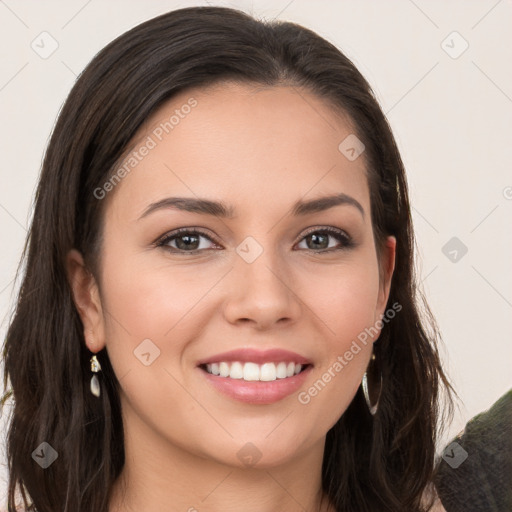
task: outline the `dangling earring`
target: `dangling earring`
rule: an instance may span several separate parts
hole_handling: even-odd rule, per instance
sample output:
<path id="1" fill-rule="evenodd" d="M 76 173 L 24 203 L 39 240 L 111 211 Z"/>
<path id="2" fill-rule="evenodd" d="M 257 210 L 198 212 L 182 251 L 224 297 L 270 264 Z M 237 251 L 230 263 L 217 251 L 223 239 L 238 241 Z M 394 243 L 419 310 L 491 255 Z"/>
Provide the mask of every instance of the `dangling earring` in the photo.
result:
<path id="1" fill-rule="evenodd" d="M 368 385 L 368 380 L 367 371 L 365 371 L 362 380 L 361 384 L 365 400 L 371 415 L 375 415 L 377 411 L 379 399 L 378 399 L 374 405 L 371 404 L 370 395 Z M 375 354 L 372 354 L 371 362 L 375 362 Z M 381 387 L 379 390 L 379 397 L 380 399 L 380 393 L 382 386 L 382 374 L 381 376 Z"/>
<path id="2" fill-rule="evenodd" d="M 93 355 L 90 360 L 91 366 L 91 370 L 94 374 L 91 379 L 90 384 L 90 388 L 91 392 L 94 396 L 99 397 L 100 395 L 100 387 L 99 380 L 96 374 L 98 372 L 101 370 L 101 366 L 97 359 L 97 355 Z"/>

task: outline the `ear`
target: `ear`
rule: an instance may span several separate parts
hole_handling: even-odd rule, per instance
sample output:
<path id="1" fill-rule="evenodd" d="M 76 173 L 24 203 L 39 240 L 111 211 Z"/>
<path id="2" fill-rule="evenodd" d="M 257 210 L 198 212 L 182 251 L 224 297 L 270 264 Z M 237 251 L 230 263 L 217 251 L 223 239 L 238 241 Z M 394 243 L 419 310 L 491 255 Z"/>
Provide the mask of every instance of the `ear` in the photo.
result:
<path id="1" fill-rule="evenodd" d="M 379 292 L 376 310 L 376 322 L 384 314 L 390 291 L 393 273 L 395 267 L 396 245 L 396 238 L 393 236 L 388 236 L 383 248 L 382 259 L 379 263 L 380 273 L 380 281 Z"/>
<path id="2" fill-rule="evenodd" d="M 90 271 L 86 268 L 82 254 L 74 248 L 67 254 L 66 265 L 67 274 L 73 297 L 74 302 L 83 324 L 85 341 L 88 348 L 91 352 L 95 353 L 101 350 L 105 347 L 105 328 L 100 295 L 98 286 L 94 277 Z"/>

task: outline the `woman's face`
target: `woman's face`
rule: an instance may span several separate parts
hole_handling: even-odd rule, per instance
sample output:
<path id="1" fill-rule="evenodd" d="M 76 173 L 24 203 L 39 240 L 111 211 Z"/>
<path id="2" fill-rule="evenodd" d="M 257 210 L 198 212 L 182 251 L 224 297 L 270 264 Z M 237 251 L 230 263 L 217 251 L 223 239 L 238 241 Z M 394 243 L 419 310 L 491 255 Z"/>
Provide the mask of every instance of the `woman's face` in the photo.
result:
<path id="1" fill-rule="evenodd" d="M 288 87 L 258 88 L 246 85 L 225 84 L 182 92 L 157 111 L 141 129 L 117 179 L 94 193 L 106 202 L 99 294 L 92 293 L 92 303 L 81 310 L 88 346 L 94 353 L 105 346 L 120 384 L 125 428 L 144 439 L 157 440 L 162 451 L 179 449 L 227 464 L 273 466 L 322 447 L 326 433 L 343 414 L 358 389 L 377 336 L 361 335 L 378 321 L 385 310 L 394 263 L 395 238 L 390 237 L 384 255 L 385 278 L 381 281 L 372 228 L 369 191 L 365 171 L 365 160 L 348 124 L 335 116 L 331 108 L 311 94 Z M 337 204 L 315 200 L 337 195 L 342 198 Z"/>

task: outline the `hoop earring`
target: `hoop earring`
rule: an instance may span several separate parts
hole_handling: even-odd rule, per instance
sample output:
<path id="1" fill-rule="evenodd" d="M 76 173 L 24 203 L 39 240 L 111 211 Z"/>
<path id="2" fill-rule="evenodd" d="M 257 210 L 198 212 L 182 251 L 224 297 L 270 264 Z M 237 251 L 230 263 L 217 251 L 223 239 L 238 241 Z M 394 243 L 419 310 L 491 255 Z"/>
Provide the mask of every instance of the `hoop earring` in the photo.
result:
<path id="1" fill-rule="evenodd" d="M 97 359 L 97 355 L 93 355 L 90 360 L 91 366 L 91 372 L 94 373 L 91 379 L 90 384 L 90 388 L 91 392 L 94 396 L 99 397 L 101 393 L 99 380 L 96 374 L 101 370 L 101 366 Z"/>
<path id="2" fill-rule="evenodd" d="M 371 404 L 370 395 L 368 385 L 368 380 L 367 371 L 365 371 L 362 380 L 361 384 L 365 400 L 368 407 L 369 411 L 372 416 L 377 412 L 381 389 L 382 389 L 382 374 L 380 377 L 380 381 L 381 385 L 379 391 L 379 397 L 374 405 Z M 375 361 L 375 354 L 372 354 L 371 361 Z"/>

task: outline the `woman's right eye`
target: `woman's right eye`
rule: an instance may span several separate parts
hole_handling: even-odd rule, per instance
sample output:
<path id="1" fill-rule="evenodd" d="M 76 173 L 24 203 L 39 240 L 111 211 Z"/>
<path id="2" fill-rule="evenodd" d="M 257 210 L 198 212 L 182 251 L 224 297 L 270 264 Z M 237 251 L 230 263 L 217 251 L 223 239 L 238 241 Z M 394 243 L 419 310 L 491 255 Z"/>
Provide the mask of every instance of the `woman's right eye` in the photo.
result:
<path id="1" fill-rule="evenodd" d="M 157 241 L 157 246 L 168 250 L 175 253 L 189 253 L 194 254 L 209 248 L 201 245 L 200 240 L 202 238 L 206 239 L 213 243 L 214 243 L 210 236 L 207 235 L 201 231 L 195 229 L 185 228 L 180 229 L 170 233 L 158 242 Z M 174 247 L 169 244 L 173 242 L 177 245 Z"/>

